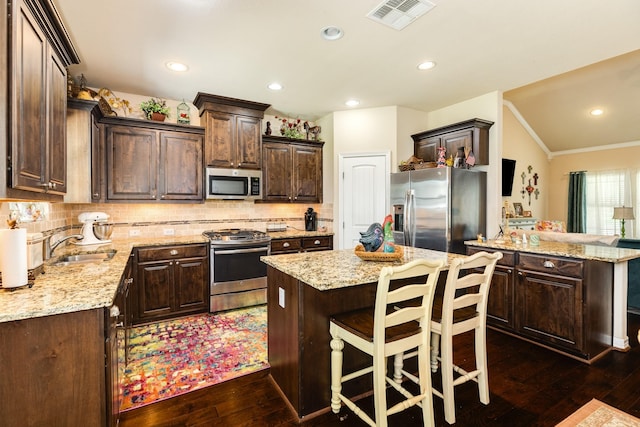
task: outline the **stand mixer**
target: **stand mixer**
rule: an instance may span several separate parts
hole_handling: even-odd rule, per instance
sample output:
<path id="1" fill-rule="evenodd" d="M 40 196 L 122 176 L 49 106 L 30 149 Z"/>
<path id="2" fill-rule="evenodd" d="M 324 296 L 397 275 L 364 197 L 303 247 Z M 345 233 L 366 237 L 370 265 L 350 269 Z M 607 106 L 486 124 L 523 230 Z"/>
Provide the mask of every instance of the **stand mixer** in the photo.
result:
<path id="1" fill-rule="evenodd" d="M 83 239 L 74 243 L 77 245 L 89 245 L 110 243 L 111 241 L 108 237 L 104 240 L 98 237 L 94 231 L 94 224 L 106 223 L 109 218 L 108 214 L 101 212 L 85 212 L 78 215 L 78 220 L 83 224 L 82 231 Z"/>

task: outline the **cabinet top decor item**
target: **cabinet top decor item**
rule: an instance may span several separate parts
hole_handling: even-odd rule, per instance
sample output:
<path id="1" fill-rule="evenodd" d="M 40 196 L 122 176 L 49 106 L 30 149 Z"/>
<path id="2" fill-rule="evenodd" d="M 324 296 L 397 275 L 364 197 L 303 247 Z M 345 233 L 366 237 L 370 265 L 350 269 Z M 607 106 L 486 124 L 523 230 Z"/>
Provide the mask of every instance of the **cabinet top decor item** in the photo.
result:
<path id="1" fill-rule="evenodd" d="M 159 98 L 151 98 L 147 101 L 143 101 L 140 105 L 140 108 L 145 114 L 148 119 L 152 118 L 153 113 L 159 113 L 169 117 L 170 110 L 166 104 L 166 101 Z"/>

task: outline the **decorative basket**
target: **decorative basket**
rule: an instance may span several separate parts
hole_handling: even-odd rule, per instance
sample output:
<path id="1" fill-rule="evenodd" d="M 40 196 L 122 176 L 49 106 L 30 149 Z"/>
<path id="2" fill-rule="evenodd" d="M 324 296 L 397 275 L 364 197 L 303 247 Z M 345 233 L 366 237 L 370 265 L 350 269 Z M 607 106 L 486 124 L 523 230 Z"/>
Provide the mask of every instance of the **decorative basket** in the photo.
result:
<path id="1" fill-rule="evenodd" d="M 355 247 L 354 252 L 357 256 L 363 260 L 368 261 L 386 262 L 390 262 L 402 259 L 404 255 L 404 251 L 402 246 L 395 246 L 395 252 L 391 253 L 382 252 L 381 250 L 374 252 L 366 252 L 362 244 L 360 244 Z"/>
<path id="2" fill-rule="evenodd" d="M 402 171 L 408 171 L 416 169 L 414 164 L 400 164 L 399 166 L 399 170 Z"/>
<path id="3" fill-rule="evenodd" d="M 415 170 L 417 170 L 430 168 L 434 168 L 437 167 L 437 162 L 423 162 L 425 163 L 414 164 Z"/>

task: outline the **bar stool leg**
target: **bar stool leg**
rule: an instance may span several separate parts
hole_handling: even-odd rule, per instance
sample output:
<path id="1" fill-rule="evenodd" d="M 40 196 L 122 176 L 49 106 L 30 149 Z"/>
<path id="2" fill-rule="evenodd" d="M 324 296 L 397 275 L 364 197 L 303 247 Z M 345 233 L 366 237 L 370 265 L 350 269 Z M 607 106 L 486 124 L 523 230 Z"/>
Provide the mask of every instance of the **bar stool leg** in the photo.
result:
<path id="1" fill-rule="evenodd" d="M 393 378 L 395 382 L 399 384 L 402 383 L 402 373 L 404 353 L 399 353 L 394 356 L 394 364 L 393 362 L 394 369 L 394 373 Z"/>
<path id="2" fill-rule="evenodd" d="M 344 341 L 338 337 L 331 340 L 330 345 L 332 350 L 331 355 L 331 389 L 332 393 L 331 400 L 332 413 L 339 413 L 341 408 L 341 402 L 339 395 L 342 389 L 342 373 L 343 355 Z"/>
<path id="3" fill-rule="evenodd" d="M 439 354 L 440 350 L 440 334 L 432 333 L 431 338 L 431 353 L 430 357 L 431 371 L 433 373 L 437 372 L 438 368 L 438 362 L 437 358 Z"/>

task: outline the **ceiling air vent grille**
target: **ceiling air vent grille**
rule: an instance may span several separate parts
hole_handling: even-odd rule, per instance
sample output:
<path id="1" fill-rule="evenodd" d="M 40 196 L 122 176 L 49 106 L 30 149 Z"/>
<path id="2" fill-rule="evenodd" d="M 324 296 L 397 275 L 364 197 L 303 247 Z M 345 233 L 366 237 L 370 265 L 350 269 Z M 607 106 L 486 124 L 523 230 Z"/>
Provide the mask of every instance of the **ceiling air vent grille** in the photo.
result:
<path id="1" fill-rule="evenodd" d="M 380 4 L 366 15 L 368 18 L 398 30 L 402 29 L 419 17 L 431 10 L 436 5 L 426 0 L 387 0 Z"/>

